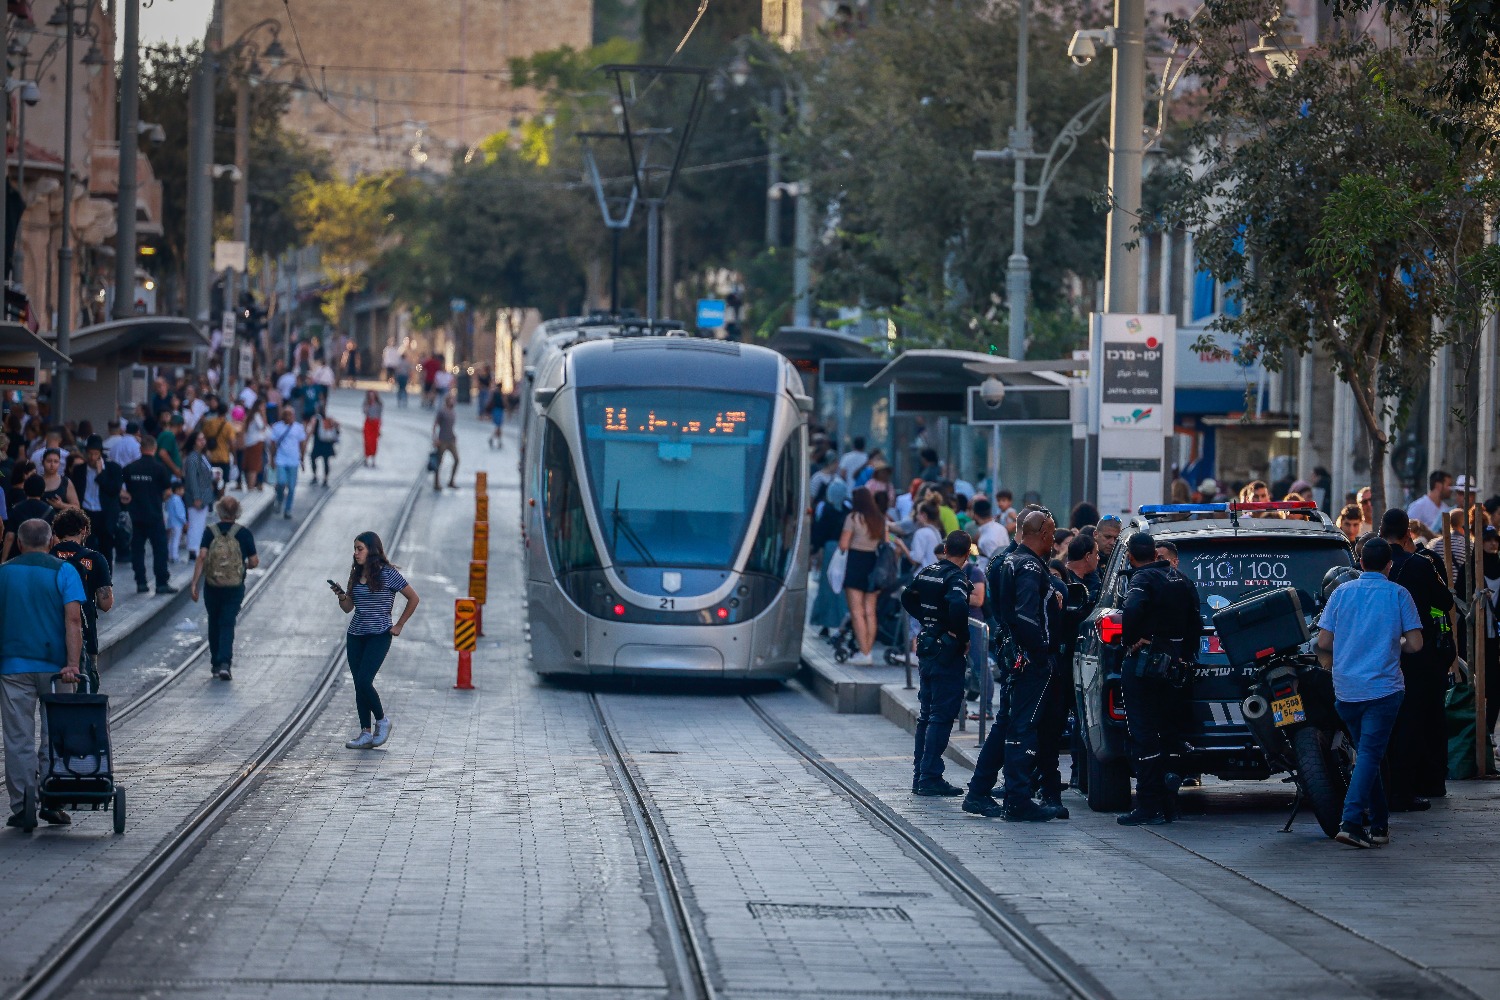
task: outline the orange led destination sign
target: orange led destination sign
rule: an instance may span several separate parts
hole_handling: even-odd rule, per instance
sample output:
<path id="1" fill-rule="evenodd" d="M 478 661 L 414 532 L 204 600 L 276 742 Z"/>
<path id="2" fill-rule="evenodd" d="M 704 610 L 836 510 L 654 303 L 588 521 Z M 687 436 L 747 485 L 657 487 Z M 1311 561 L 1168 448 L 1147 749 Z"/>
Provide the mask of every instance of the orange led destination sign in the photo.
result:
<path id="1" fill-rule="evenodd" d="M 732 435 L 746 431 L 747 413 L 743 410 L 727 410 L 691 416 L 682 413 L 676 419 L 659 416 L 655 408 L 648 408 L 643 417 L 639 416 L 640 408 L 635 408 L 638 416 L 633 419 L 627 406 L 604 406 L 604 431 L 609 432 L 657 433 L 662 432 L 675 432 L 679 435 L 698 435 L 709 434 Z"/>

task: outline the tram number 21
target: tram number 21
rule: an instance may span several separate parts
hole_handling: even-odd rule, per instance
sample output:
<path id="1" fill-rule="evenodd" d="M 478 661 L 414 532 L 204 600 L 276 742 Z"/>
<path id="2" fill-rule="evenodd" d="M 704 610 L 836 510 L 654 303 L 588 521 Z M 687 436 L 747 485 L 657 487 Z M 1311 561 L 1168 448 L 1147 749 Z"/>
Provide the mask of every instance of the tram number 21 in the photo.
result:
<path id="1" fill-rule="evenodd" d="M 659 608 L 665 610 L 670 610 L 675 609 L 675 599 L 664 597 L 659 599 L 660 601 Z"/>

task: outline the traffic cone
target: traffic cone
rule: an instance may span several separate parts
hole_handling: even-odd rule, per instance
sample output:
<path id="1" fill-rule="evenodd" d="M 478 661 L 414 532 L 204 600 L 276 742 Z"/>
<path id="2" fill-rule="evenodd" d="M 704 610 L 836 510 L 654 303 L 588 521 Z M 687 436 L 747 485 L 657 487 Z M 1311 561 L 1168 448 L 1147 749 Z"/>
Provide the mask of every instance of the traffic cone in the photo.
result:
<path id="1" fill-rule="evenodd" d="M 457 680 L 454 688 L 458 690 L 473 690 L 472 677 L 472 653 L 468 651 L 460 651 L 458 661 Z"/>

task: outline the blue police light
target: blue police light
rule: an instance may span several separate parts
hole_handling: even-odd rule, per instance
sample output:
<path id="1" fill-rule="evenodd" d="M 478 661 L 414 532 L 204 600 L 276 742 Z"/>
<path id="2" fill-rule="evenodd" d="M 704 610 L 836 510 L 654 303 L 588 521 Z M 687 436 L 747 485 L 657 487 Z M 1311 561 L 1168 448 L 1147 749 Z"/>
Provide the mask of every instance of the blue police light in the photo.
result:
<path id="1" fill-rule="evenodd" d="M 1138 513 L 1142 515 L 1163 514 L 1225 512 L 1229 510 L 1230 505 L 1226 503 L 1189 503 L 1187 504 L 1167 504 L 1143 505 L 1138 508 Z"/>

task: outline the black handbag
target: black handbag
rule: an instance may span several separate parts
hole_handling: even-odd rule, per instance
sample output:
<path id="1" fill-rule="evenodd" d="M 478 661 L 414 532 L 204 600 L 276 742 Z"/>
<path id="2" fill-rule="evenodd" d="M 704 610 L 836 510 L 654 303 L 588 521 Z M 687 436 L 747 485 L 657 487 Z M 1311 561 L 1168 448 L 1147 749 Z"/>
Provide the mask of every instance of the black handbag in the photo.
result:
<path id="1" fill-rule="evenodd" d="M 439 471 L 440 457 L 440 452 L 436 448 L 430 451 L 427 462 L 427 471 L 435 474 Z"/>

